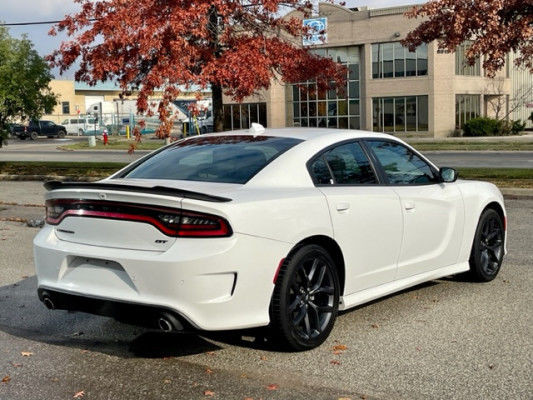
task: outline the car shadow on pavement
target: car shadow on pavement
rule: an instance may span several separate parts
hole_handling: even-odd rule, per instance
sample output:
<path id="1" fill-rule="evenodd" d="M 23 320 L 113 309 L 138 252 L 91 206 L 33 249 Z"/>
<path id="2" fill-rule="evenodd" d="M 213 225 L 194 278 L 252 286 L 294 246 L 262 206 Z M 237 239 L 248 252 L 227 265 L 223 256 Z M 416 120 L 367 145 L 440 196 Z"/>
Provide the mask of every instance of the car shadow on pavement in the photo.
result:
<path id="1" fill-rule="evenodd" d="M 178 333 L 166 333 L 120 323 L 110 318 L 102 317 L 79 312 L 70 312 L 62 310 L 49 311 L 38 299 L 37 292 L 37 280 L 34 276 L 25 278 L 17 283 L 5 286 L 0 286 L 0 331 L 19 338 L 50 344 L 76 348 L 127 358 L 139 357 L 149 358 L 179 357 L 219 350 L 220 347 L 196 334 Z"/>

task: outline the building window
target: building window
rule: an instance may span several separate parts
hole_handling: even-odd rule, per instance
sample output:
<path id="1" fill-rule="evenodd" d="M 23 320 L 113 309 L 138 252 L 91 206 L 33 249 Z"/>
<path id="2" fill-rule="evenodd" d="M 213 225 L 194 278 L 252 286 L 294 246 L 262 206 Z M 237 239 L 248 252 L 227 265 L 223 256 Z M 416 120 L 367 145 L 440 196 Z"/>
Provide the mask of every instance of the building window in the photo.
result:
<path id="1" fill-rule="evenodd" d="M 480 95 L 456 95 L 456 129 L 462 129 L 464 123 L 468 121 L 481 115 L 480 110 Z"/>
<path id="2" fill-rule="evenodd" d="M 408 96 L 404 97 L 395 97 L 373 98 L 373 130 L 377 132 L 395 133 L 416 132 L 421 132 L 428 131 L 428 96 Z"/>
<path id="3" fill-rule="evenodd" d="M 399 77 L 424 76 L 428 74 L 428 53 L 427 44 L 423 44 L 417 48 L 415 52 L 411 52 L 406 48 L 402 46 L 400 42 L 389 42 L 387 43 L 378 43 L 372 45 L 372 76 L 374 79 Z"/>
<path id="4" fill-rule="evenodd" d="M 62 113 L 65 115 L 70 115 L 70 102 L 62 102 Z"/>
<path id="5" fill-rule="evenodd" d="M 229 131 L 243 129 L 249 129 L 252 123 L 258 123 L 267 128 L 267 118 L 266 103 L 245 103 L 243 104 L 225 104 L 223 109 L 224 117 L 224 130 Z"/>
<path id="6" fill-rule="evenodd" d="M 346 129 L 360 129 L 360 59 L 358 47 L 342 47 L 338 48 L 317 49 L 313 51 L 318 55 L 330 58 L 346 66 L 348 70 L 346 86 L 334 89 L 332 83 L 332 90 L 318 90 L 316 83 L 311 81 L 293 84 L 288 94 L 287 121 L 287 126 L 316 127 L 322 127 Z"/>
<path id="7" fill-rule="evenodd" d="M 471 45 L 471 42 L 465 42 L 457 47 L 455 54 L 455 71 L 456 75 L 471 76 L 481 76 L 481 63 L 478 57 L 473 65 L 469 65 L 466 59 L 465 55 Z"/>

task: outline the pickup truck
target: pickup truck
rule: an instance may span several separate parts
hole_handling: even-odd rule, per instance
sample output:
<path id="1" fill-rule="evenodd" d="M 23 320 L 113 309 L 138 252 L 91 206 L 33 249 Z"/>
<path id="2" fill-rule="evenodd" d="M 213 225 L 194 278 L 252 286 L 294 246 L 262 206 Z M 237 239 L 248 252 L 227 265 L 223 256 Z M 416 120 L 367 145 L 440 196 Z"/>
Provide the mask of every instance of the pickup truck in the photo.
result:
<path id="1" fill-rule="evenodd" d="M 18 129 L 13 132 L 19 139 L 24 140 L 29 137 L 32 140 L 36 140 L 39 136 L 56 137 L 61 138 L 65 137 L 66 133 L 66 128 L 62 125 L 58 125 L 51 121 L 43 120 L 37 121 L 31 121 L 28 126 L 24 127 L 24 130 Z"/>

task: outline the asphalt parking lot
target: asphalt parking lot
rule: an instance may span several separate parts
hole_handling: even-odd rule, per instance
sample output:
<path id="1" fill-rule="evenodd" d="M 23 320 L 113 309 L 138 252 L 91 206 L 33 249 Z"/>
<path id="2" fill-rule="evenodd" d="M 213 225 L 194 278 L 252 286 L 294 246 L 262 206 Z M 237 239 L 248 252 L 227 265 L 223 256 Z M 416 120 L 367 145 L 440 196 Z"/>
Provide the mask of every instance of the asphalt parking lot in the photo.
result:
<path id="1" fill-rule="evenodd" d="M 279 353 L 264 339 L 262 330 L 199 335 L 164 334 L 125 325 L 106 318 L 60 311 L 48 311 L 37 299 L 32 253 L 32 239 L 38 230 L 7 219 L 19 216 L 25 218 L 42 215 L 42 184 L 27 182 L 0 182 L 0 383 L 0 399 L 71 399 L 77 394 L 82 399 L 122 399 L 145 398 L 178 399 L 341 399 L 533 399 L 532 361 L 533 357 L 533 282 L 531 270 L 533 263 L 532 236 L 533 200 L 508 200 L 509 252 L 497 280 L 487 284 L 474 284 L 461 277 L 448 278 L 428 283 L 344 313 L 339 317 L 331 336 L 321 348 L 305 353 Z M 21 198 L 30 206 L 7 204 Z"/>

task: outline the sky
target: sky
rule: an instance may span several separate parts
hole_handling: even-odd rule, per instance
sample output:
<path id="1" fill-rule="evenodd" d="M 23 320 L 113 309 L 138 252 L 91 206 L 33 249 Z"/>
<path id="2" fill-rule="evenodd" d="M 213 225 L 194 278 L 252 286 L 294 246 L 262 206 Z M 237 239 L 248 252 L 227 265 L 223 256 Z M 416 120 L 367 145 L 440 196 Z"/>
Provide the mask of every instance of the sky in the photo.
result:
<path id="1" fill-rule="evenodd" d="M 77 10 L 77 4 L 72 0 L 0 0 L 0 21 L 7 23 L 27 22 L 57 20 L 68 14 Z M 10 27 L 10 32 L 12 36 L 19 37 L 25 33 L 33 43 L 38 52 L 43 56 L 49 54 L 54 50 L 58 48 L 62 40 L 67 39 L 63 34 L 56 37 L 50 37 L 47 34 L 51 26 L 47 25 L 39 25 L 36 26 Z M 378 8 L 418 3 L 421 0 L 346 0 L 346 7 L 368 6 L 370 8 Z M 72 78 L 73 72 L 69 70 L 63 78 Z"/>

